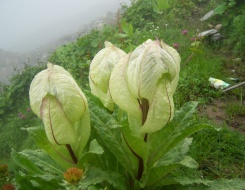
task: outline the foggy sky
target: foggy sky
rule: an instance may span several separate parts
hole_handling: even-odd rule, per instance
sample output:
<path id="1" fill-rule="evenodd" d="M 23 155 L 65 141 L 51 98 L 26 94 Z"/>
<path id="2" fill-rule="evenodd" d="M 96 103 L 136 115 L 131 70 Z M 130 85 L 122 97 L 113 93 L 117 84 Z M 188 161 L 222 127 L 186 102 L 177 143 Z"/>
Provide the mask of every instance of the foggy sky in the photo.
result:
<path id="1" fill-rule="evenodd" d="M 88 24 L 93 20 L 105 15 L 107 11 L 116 12 L 122 2 L 129 4 L 131 0 L 0 0 L 0 48 L 5 50 L 14 51 L 26 51 L 44 44 L 63 35 L 76 32 L 83 24 Z"/>

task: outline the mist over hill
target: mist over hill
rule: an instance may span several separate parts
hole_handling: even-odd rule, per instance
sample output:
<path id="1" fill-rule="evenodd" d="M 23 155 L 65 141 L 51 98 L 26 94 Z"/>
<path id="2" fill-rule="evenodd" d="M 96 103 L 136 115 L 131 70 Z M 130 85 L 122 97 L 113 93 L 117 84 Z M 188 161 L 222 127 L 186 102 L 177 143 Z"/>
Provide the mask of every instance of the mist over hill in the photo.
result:
<path id="1" fill-rule="evenodd" d="M 34 28 L 30 28 L 26 30 L 26 35 L 20 34 L 21 38 L 17 38 L 12 45 L 8 44 L 8 48 L 4 48 L 0 47 L 0 82 L 4 83 L 8 83 L 8 81 L 15 72 L 17 70 L 22 68 L 25 64 L 30 65 L 34 65 L 39 62 L 43 62 L 47 61 L 48 56 L 59 46 L 66 44 L 75 40 L 93 28 L 101 28 L 104 24 L 111 25 L 116 24 L 116 14 L 118 7 L 120 7 L 118 2 L 111 5 L 107 3 L 97 2 L 97 4 L 90 6 L 90 8 L 83 11 L 77 14 L 72 17 L 62 18 L 48 23 L 44 26 Z M 18 31 L 16 31 L 17 37 L 18 35 Z M 3 47 L 4 43 L 1 43 Z"/>

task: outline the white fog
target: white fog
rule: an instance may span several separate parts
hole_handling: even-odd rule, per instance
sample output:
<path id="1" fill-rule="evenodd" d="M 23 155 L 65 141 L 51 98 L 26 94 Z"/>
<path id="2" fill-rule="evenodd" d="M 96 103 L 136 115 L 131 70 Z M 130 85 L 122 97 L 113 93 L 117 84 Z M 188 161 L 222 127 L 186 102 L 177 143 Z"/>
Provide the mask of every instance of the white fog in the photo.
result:
<path id="1" fill-rule="evenodd" d="M 85 24 L 89 24 L 89 22 L 105 15 L 109 11 L 114 12 L 120 7 L 120 3 L 125 3 L 129 4 L 131 0 L 1 0 L 0 3 L 0 48 L 4 50 L 20 52 L 31 50 L 63 35 L 76 32 Z"/>

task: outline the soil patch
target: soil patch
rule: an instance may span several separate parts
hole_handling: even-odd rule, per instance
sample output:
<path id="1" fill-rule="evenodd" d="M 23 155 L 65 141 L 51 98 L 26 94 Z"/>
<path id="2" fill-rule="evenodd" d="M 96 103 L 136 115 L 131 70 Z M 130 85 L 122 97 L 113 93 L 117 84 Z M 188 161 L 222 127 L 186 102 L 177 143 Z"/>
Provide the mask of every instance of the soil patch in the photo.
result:
<path id="1" fill-rule="evenodd" d="M 232 129 L 237 130 L 238 130 L 242 133 L 245 134 L 245 115 L 239 116 L 233 116 L 228 114 L 226 110 L 227 107 L 231 102 L 230 100 L 217 100 L 219 99 L 215 100 L 210 104 L 203 106 L 201 110 L 200 108 L 200 112 L 201 116 L 207 117 L 208 119 L 212 120 L 215 124 L 220 125 L 226 124 L 228 126 Z M 234 102 L 234 100 L 232 100 L 232 103 L 235 103 Z M 245 106 L 245 105 L 241 105 L 244 106 Z"/>

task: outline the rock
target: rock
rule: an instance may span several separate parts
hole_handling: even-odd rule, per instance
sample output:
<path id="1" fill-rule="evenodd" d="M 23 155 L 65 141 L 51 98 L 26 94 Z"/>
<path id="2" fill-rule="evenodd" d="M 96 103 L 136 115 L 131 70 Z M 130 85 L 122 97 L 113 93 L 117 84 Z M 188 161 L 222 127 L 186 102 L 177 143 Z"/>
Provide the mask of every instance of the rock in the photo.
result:
<path id="1" fill-rule="evenodd" d="M 219 32 L 215 29 L 210 29 L 212 30 L 208 30 L 200 33 L 197 35 L 201 37 L 213 35 Z"/>
<path id="2" fill-rule="evenodd" d="M 213 9 L 212 11 L 211 9 L 211 11 L 204 15 L 200 20 L 200 21 L 204 21 L 208 19 L 214 15 L 215 14 Z"/>
<path id="3" fill-rule="evenodd" d="M 198 37 L 211 37 L 209 38 L 213 41 L 217 41 L 222 39 L 223 37 L 216 29 L 213 29 L 209 30 L 202 32 L 198 34 Z"/>
<path id="4" fill-rule="evenodd" d="M 219 33 L 217 33 L 213 35 L 212 34 L 211 39 L 213 41 L 218 41 L 222 39 L 224 37 Z"/>
<path id="5" fill-rule="evenodd" d="M 216 30 L 219 31 L 220 31 L 221 27 L 222 29 L 222 24 L 217 24 L 215 27 Z"/>

